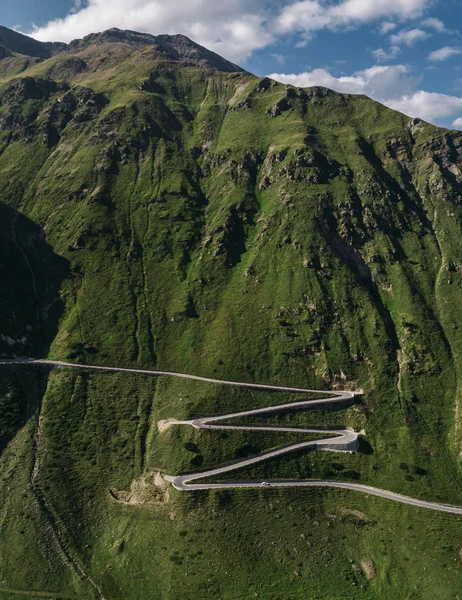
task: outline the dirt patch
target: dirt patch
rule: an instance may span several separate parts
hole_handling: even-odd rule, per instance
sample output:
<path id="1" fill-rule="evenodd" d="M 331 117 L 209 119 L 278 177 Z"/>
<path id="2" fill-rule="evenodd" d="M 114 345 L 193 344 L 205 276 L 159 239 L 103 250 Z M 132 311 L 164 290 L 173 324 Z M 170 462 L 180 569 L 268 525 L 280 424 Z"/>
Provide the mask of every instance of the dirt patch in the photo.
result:
<path id="1" fill-rule="evenodd" d="M 162 420 L 157 423 L 157 427 L 160 434 L 161 433 L 167 430 L 173 425 L 177 424 L 177 420 L 173 419 L 164 419 L 166 420 Z"/>
<path id="2" fill-rule="evenodd" d="M 371 580 L 375 578 L 376 574 L 375 566 L 372 560 L 368 559 L 365 559 L 361 560 L 361 566 L 367 579 Z"/>
<path id="3" fill-rule="evenodd" d="M 358 510 L 345 508 L 343 507 L 338 507 L 339 512 L 343 515 L 354 517 L 362 524 L 368 524 L 373 522 L 369 517 L 362 512 Z"/>
<path id="4" fill-rule="evenodd" d="M 157 508 L 168 502 L 169 498 L 169 489 L 160 472 L 148 472 L 132 482 L 129 491 L 118 490 L 113 487 L 110 491 L 111 496 L 119 503 L 131 506 L 140 506 L 146 508 Z"/>
<path id="5" fill-rule="evenodd" d="M 249 80 L 246 80 L 236 85 L 235 92 L 232 98 L 228 101 L 229 106 L 233 106 L 239 97 L 249 84 Z"/>

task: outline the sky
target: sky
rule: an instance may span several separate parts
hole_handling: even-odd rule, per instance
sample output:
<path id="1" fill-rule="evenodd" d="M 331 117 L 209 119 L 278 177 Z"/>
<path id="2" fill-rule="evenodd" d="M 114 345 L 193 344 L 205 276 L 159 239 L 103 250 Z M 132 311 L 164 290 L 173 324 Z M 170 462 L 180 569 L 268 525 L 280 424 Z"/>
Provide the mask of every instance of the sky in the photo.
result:
<path id="1" fill-rule="evenodd" d="M 462 129 L 462 19 L 461 0 L 171 0 L 19 0 L 2 0 L 2 24 L 44 41 L 69 41 L 90 33 L 114 27 L 152 33 L 182 33 L 259 76 L 268 75 L 280 81 L 300 86 L 322 85 L 343 92 L 365 94 L 397 110 L 442 126 Z"/>

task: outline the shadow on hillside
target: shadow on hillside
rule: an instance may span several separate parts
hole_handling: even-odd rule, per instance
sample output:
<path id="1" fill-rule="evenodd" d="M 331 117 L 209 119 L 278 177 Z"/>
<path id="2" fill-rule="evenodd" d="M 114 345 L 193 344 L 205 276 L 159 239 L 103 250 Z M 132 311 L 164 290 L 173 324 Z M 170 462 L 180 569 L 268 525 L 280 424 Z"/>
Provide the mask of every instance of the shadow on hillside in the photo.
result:
<path id="1" fill-rule="evenodd" d="M 45 240 L 42 229 L 22 214 L 0 202 L 0 358 L 19 356 L 28 357 L 45 357 L 57 332 L 59 321 L 63 313 L 64 306 L 59 294 L 62 283 L 70 275 L 69 261 L 57 255 Z M 29 368 L 3 366 L 0 375 L 0 451 L 38 408 L 41 396 L 37 392 L 37 383 Z"/>
<path id="2" fill-rule="evenodd" d="M 55 253 L 45 239 L 41 228 L 19 212 L 1 203 L 0 205 L 0 356 L 42 356 L 46 354 L 56 334 L 59 320 L 63 313 L 64 306 L 59 294 L 62 283 L 70 274 L 69 262 Z"/>

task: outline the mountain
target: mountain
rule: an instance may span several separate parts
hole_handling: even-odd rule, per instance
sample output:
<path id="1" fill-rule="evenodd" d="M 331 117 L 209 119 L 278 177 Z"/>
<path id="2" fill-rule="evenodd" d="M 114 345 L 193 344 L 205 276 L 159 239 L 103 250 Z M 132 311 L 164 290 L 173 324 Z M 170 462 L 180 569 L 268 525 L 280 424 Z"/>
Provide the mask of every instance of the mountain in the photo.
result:
<path id="1" fill-rule="evenodd" d="M 68 44 L 56 42 L 52 43 L 42 43 L 30 37 L 4 27 L 0 26 L 0 45 L 8 51 L 8 56 L 12 52 L 17 54 L 45 59 L 57 54 L 67 54 L 76 55 L 89 49 L 93 53 L 101 51 L 101 47 L 106 47 L 116 45 L 124 45 L 132 50 L 157 45 L 166 52 L 169 57 L 180 61 L 186 64 L 200 66 L 225 72 L 243 72 L 242 68 L 232 63 L 194 42 L 185 36 L 181 35 L 163 35 L 155 36 L 148 34 L 114 28 L 95 34 L 91 34 L 81 39 L 75 40 Z M 0 58 L 6 58 L 2 54 L 0 49 Z"/>
<path id="2" fill-rule="evenodd" d="M 0 43 L 7 50 L 0 62 L 0 314 L 0 354 L 5 357 L 49 357 L 75 363 L 175 371 L 219 379 L 306 388 L 363 390 L 356 404 L 346 409 L 274 416 L 264 421 L 325 427 L 347 426 L 364 433 L 356 454 L 299 451 L 235 473 L 242 480 L 313 479 L 358 482 L 418 498 L 461 506 L 462 250 L 462 135 L 395 112 L 364 96 L 341 94 L 319 87 L 301 89 L 251 75 L 181 36 L 156 36 L 111 30 L 65 45 L 52 45 L 49 58 L 20 52 L 4 33 Z M 320 488 L 176 491 L 159 476 L 206 469 L 300 439 L 299 434 L 210 431 L 164 425 L 166 419 L 184 420 L 291 401 L 294 396 L 181 379 L 72 369 L 0 365 L 0 593 L 92 598 L 214 599 L 269 598 L 455 598 L 460 590 L 460 518 L 351 491 Z"/>
<path id="3" fill-rule="evenodd" d="M 51 53 L 46 44 L 44 44 L 30 37 L 17 32 L 2 26 L 0 26 L 0 45 L 8 49 L 9 51 L 24 55 L 46 59 L 50 57 Z"/>
<path id="4" fill-rule="evenodd" d="M 61 52 L 77 52 L 89 48 L 93 49 L 98 46 L 105 44 L 123 44 L 133 48 L 142 48 L 147 46 L 158 45 L 172 58 L 190 65 L 200 66 L 226 72 L 243 72 L 242 68 L 228 61 L 191 40 L 183 35 L 160 35 L 156 36 L 130 31 L 125 31 L 113 28 L 104 32 L 96 34 L 91 34 L 80 40 L 75 40 L 65 47 Z"/>

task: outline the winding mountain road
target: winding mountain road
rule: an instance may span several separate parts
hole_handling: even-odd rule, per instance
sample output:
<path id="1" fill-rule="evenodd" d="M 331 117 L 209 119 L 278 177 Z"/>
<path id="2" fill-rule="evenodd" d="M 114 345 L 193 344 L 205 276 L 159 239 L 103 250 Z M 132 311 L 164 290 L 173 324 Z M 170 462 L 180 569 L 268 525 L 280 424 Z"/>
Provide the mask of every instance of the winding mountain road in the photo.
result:
<path id="1" fill-rule="evenodd" d="M 357 392 L 341 391 L 323 391 L 292 387 L 268 385 L 215 379 L 167 371 L 87 365 L 52 360 L 28 358 L 0 359 L 0 365 L 33 365 L 113 372 L 145 374 L 151 376 L 168 376 L 254 389 L 279 392 L 319 394 L 329 394 L 329 396 L 310 400 L 299 401 L 245 411 L 184 421 L 170 420 L 163 422 L 166 426 L 181 425 L 189 425 L 202 430 L 238 430 L 306 433 L 324 433 L 330 437 L 291 444 L 280 448 L 205 471 L 174 476 L 163 476 L 177 489 L 183 491 L 214 489 L 277 487 L 328 487 L 353 490 L 406 504 L 438 511 L 462 515 L 462 507 L 421 500 L 362 484 L 338 481 L 308 480 L 237 481 L 210 483 L 189 483 L 194 481 L 209 478 L 242 468 L 304 448 L 311 447 L 322 450 L 341 452 L 355 452 L 358 448 L 358 433 L 346 428 L 334 428 L 330 429 L 318 428 L 216 424 L 220 421 L 274 413 L 286 410 L 299 410 L 342 403 L 346 405 L 353 402 Z"/>

